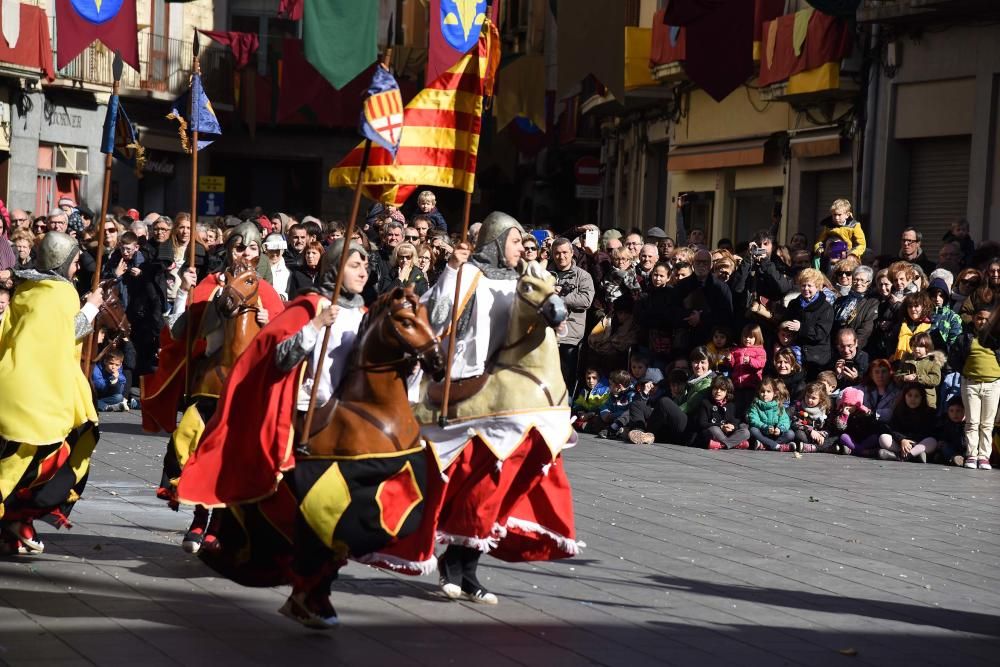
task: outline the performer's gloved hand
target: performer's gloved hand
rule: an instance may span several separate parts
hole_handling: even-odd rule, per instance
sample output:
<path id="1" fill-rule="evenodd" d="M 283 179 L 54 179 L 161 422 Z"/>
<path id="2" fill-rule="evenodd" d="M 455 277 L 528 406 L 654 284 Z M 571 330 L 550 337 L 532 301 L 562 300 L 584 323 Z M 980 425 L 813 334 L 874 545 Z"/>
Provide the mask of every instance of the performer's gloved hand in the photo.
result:
<path id="1" fill-rule="evenodd" d="M 449 266 L 456 270 L 463 264 L 467 262 L 471 256 L 472 248 L 471 244 L 467 242 L 461 242 L 456 245 L 452 254 L 449 260 Z"/>
<path id="2" fill-rule="evenodd" d="M 325 327 L 330 326 L 334 323 L 339 313 L 339 306 L 335 305 L 330 306 L 322 309 L 312 320 L 312 324 L 317 330 L 321 330 Z"/>
<path id="3" fill-rule="evenodd" d="M 256 314 L 256 320 L 258 325 L 262 326 L 266 325 L 269 321 L 269 313 L 265 308 L 260 308 Z"/>

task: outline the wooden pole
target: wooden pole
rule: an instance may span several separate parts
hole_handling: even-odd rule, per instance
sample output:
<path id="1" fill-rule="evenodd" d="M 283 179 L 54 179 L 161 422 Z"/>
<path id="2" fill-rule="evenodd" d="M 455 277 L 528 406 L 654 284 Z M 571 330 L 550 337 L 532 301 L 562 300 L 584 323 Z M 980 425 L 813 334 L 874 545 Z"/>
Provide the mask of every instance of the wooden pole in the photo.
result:
<path id="1" fill-rule="evenodd" d="M 446 425 L 450 401 L 450 393 L 452 382 L 451 372 L 455 353 L 456 338 L 458 322 L 460 316 L 461 282 L 464 263 L 458 267 L 451 321 L 449 332 L 448 351 L 446 359 L 446 370 L 442 398 L 441 413 L 439 417 L 439 424 L 442 428 Z M 465 196 L 462 231 L 460 243 L 466 243 L 470 221 L 472 193 L 468 191 Z"/>
<path id="2" fill-rule="evenodd" d="M 190 231 L 187 252 L 187 268 L 194 268 L 196 259 L 197 184 L 198 180 L 198 129 L 197 116 L 199 112 L 194 92 L 194 77 L 200 75 L 200 67 L 199 54 L 200 49 L 198 33 L 194 31 L 192 81 L 190 92 L 190 108 L 189 121 L 192 125 L 191 150 L 192 159 L 191 164 L 191 192 Z M 194 339 L 194 334 L 189 310 L 188 325 L 185 329 L 186 342 L 185 353 L 185 402 L 190 398 L 192 377 L 191 364 Z M 188 294 L 188 309 L 193 304 L 193 288 Z"/>
<path id="3" fill-rule="evenodd" d="M 332 298 L 332 305 L 336 305 L 343 286 L 345 269 L 350 253 L 351 238 L 356 227 L 356 220 L 359 213 L 362 190 L 364 183 L 364 176 L 369 162 L 372 141 L 367 138 L 364 143 L 363 154 L 354 191 L 351 211 L 344 236 L 344 243 L 339 262 Z M 326 326 L 321 346 L 321 352 L 317 362 L 302 434 L 299 441 L 304 444 L 310 440 L 318 390 L 331 334 L 331 326 Z M 387 42 L 387 47 L 380 65 L 388 70 L 392 56 L 392 20 L 390 20 L 390 36 Z"/>
<path id="4" fill-rule="evenodd" d="M 91 292 L 100 289 L 101 275 L 103 268 L 103 258 L 106 241 L 105 225 L 108 213 L 112 175 L 114 146 L 112 144 L 111 151 L 105 154 L 105 166 L 101 208 L 99 217 L 98 238 L 95 270 L 91 283 Z M 92 330 L 88 337 L 83 348 L 82 369 L 89 382 L 91 375 L 91 368 L 94 340 L 97 332 Z M 112 99 L 118 98 L 120 89 L 120 81 L 123 69 L 123 63 L 120 53 L 116 52 L 113 64 L 113 71 L 114 77 L 112 95 Z M 102 145 L 105 140 L 102 136 Z M 115 128 L 110 128 L 113 133 Z"/>

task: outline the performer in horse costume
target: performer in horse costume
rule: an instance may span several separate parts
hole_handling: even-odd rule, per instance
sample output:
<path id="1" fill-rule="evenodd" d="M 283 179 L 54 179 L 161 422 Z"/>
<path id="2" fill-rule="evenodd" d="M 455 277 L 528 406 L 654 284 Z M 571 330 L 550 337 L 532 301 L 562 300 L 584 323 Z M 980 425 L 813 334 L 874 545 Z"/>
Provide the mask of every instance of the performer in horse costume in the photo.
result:
<path id="1" fill-rule="evenodd" d="M 85 488 L 91 455 L 98 441 L 98 421 L 89 385 L 81 370 L 80 350 L 83 339 L 89 334 L 103 300 L 100 290 L 87 296 L 83 309 L 72 281 L 79 268 L 80 245 L 69 234 L 48 231 L 39 247 L 34 270 L 14 272 L 18 283 L 6 316 L 0 324 L 0 396 L 4 396 L 0 415 L 0 522 L 5 546 L 13 553 L 40 553 L 45 549 L 32 524 L 36 517 L 58 526 L 68 525 L 67 516 Z"/>
<path id="2" fill-rule="evenodd" d="M 320 266 L 320 289 L 297 298 L 265 328 L 235 366 L 201 444 L 185 468 L 177 491 L 182 501 L 227 509 L 223 515 L 235 519 L 220 526 L 219 549 L 201 553 L 203 560 L 229 578 L 246 585 L 265 586 L 293 583 L 293 591 L 280 612 L 309 627 L 326 630 L 339 622 L 330 598 L 330 587 L 347 557 L 368 553 L 416 530 L 421 522 L 426 475 L 426 457 L 407 400 L 406 379 L 417 362 L 436 372 L 444 368 L 443 357 L 424 310 L 414 294 L 397 288 L 383 296 L 366 315 L 360 295 L 367 280 L 366 252 L 359 244 L 350 244 L 340 295 L 331 303 L 345 241 L 339 238 L 327 251 Z M 316 416 L 308 439 L 297 433 L 314 383 L 318 383 Z M 330 327 L 330 344 L 321 365 L 323 329 Z"/>
<path id="3" fill-rule="evenodd" d="M 581 544 L 575 541 L 571 492 L 560 454 L 574 442 L 565 385 L 561 375 L 554 327 L 562 323 L 568 311 L 554 291 L 554 279 L 536 264 L 520 262 L 523 228 L 513 217 L 496 211 L 484 219 L 470 262 L 468 246 L 459 246 L 435 286 L 425 296 L 431 308 L 431 322 L 442 334 L 449 334 L 458 269 L 463 262 L 450 406 L 445 425 L 441 426 L 441 384 L 425 382 L 415 412 L 439 475 L 429 474 L 428 507 L 420 532 L 384 551 L 367 557 L 366 562 L 411 574 L 424 573 L 433 562 L 434 539 L 449 545 L 438 561 L 441 587 L 447 597 L 496 605 L 498 599 L 477 578 L 477 567 L 483 552 L 508 561 L 554 559 L 576 555 Z"/>
<path id="4" fill-rule="evenodd" d="M 163 474 L 157 495 L 177 510 L 176 484 L 182 469 L 198 445 L 206 424 L 212 416 L 226 376 L 240 354 L 269 319 L 282 311 L 285 306 L 271 285 L 257 276 L 255 268 L 261 253 L 262 241 L 259 229 L 252 223 L 246 222 L 234 227 L 226 241 L 227 266 L 223 272 L 209 274 L 195 286 L 196 272 L 190 266 L 182 276 L 182 283 L 171 315 L 161 336 L 160 365 L 154 374 L 142 378 L 143 429 L 149 432 L 165 431 L 171 434 L 163 466 Z M 209 513 L 205 507 L 196 507 L 193 521 L 181 544 L 186 551 L 197 554 L 205 539 Z M 190 379 L 185 364 L 188 327 L 193 327 Z M 186 381 L 190 381 L 190 396 L 181 418 L 177 422 L 177 410 L 184 395 Z"/>

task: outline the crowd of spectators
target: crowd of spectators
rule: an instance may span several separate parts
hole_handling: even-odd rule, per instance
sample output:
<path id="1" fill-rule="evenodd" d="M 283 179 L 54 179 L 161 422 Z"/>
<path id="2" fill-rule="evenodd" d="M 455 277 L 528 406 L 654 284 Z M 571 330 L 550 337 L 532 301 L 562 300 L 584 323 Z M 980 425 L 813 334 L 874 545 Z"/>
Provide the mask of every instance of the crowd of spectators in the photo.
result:
<path id="1" fill-rule="evenodd" d="M 933 261 L 924 251 L 921 230 L 905 228 L 897 253 L 876 254 L 846 200 L 835 201 L 814 242 L 799 232 L 779 246 L 772 228 L 736 242 L 722 238 L 710 249 L 704 230 L 689 227 L 679 215 L 676 241 L 660 229 L 601 229 L 589 224 L 556 234 L 545 226 L 529 230 L 523 240 L 523 259 L 540 263 L 552 273 L 570 314 L 557 333 L 563 373 L 572 396 L 575 427 L 607 438 L 642 444 L 661 442 L 710 448 L 847 454 L 989 469 L 1000 390 L 995 314 L 1000 295 L 1000 243 L 974 244 L 965 220 L 953 223 Z M 285 300 L 314 285 L 325 246 L 345 233 L 344 223 L 252 210 L 191 225 L 191 217 L 117 209 L 104 221 L 106 245 L 102 276 L 117 282 L 133 332 L 121 351 L 105 357 L 92 376 L 102 410 L 129 409 L 136 377 L 156 369 L 161 327 L 173 308 L 190 243 L 196 243 L 195 267 L 201 275 L 222 268 L 227 229 L 248 220 L 258 223 L 264 238 L 259 271 Z M 456 242 L 430 191 L 422 191 L 409 218 L 395 207 L 373 206 L 351 237 L 369 251 L 369 281 L 363 295 L 368 304 L 394 286 L 411 287 L 420 295 L 436 282 Z M 17 283 L 13 271 L 31 269 L 35 245 L 51 229 L 74 234 L 83 248 L 77 288 L 88 292 L 96 265 L 97 231 L 91 214 L 65 198 L 45 216 L 4 208 L 4 233 L 0 241 L 0 318 Z"/>

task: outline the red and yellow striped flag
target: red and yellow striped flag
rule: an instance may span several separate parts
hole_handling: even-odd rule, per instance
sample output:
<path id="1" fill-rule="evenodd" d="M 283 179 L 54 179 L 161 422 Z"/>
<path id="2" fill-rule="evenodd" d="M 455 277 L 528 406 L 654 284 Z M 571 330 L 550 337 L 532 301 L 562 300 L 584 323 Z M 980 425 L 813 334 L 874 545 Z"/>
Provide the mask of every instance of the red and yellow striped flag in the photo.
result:
<path id="1" fill-rule="evenodd" d="M 418 94 L 405 108 L 403 124 L 405 128 L 395 162 L 391 153 L 380 146 L 373 145 L 364 178 L 366 196 L 387 203 L 398 203 L 418 185 L 457 189 L 472 193 L 474 186 L 483 108 L 483 97 L 492 95 L 501 44 L 495 27 L 488 19 L 484 23 L 478 43 L 451 68 Z M 364 145 L 362 141 L 329 174 L 329 187 L 354 187 L 358 181 Z"/>

